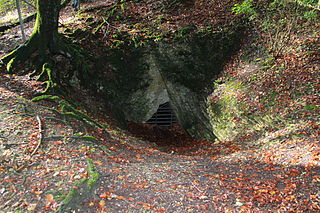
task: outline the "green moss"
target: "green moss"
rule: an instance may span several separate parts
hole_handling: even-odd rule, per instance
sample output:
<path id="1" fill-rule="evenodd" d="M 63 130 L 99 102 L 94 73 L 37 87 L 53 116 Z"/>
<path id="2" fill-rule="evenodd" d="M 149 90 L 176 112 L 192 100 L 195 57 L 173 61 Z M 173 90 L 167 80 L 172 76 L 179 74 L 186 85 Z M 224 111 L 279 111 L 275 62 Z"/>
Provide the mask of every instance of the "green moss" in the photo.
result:
<path id="1" fill-rule="evenodd" d="M 178 30 L 175 35 L 171 34 L 174 39 L 167 39 L 154 42 L 151 38 L 133 37 L 130 33 L 120 32 L 112 36 L 122 44 L 121 49 L 108 49 L 105 57 L 101 57 L 96 64 L 100 67 L 94 70 L 102 70 L 90 81 L 95 83 L 96 90 L 105 95 L 105 100 L 110 102 L 114 113 L 121 123 L 125 123 L 127 119 L 133 119 L 126 115 L 137 108 L 142 109 L 137 113 L 142 112 L 142 118 L 149 109 L 143 107 L 149 107 L 146 100 L 139 97 L 153 82 L 153 77 L 149 72 L 155 69 L 161 77 L 163 81 L 172 84 L 176 88 L 178 97 L 182 96 L 180 89 L 184 88 L 193 93 L 194 100 L 188 100 L 188 94 L 185 95 L 185 103 L 192 103 L 192 107 L 197 108 L 199 114 L 205 111 L 205 107 L 199 109 L 199 100 L 203 101 L 204 94 L 205 90 L 223 69 L 224 64 L 238 49 L 242 33 L 239 27 L 232 26 L 219 31 L 210 28 L 208 31 L 197 32 L 195 26 L 191 25 Z M 189 119 L 181 119 L 185 128 L 191 131 L 196 132 L 200 125 L 206 123 L 210 126 L 207 115 L 192 115 L 193 117 Z M 183 107 L 177 112 L 181 118 L 191 116 L 190 113 L 183 112 L 189 107 Z M 140 32 L 135 34 L 147 34 L 148 30 L 141 27 Z M 142 46 L 138 46 L 141 40 L 146 43 Z M 135 26 L 132 31 L 139 27 Z M 182 104 L 179 99 L 177 103 Z M 168 36 L 163 34 L 158 36 Z M 170 99 L 175 99 L 169 95 Z"/>
<path id="2" fill-rule="evenodd" d="M 54 89 L 57 85 L 57 81 L 53 76 L 53 66 L 48 63 L 44 63 L 42 67 L 42 71 L 40 75 L 38 76 L 38 80 L 42 78 L 46 78 L 47 80 L 43 82 L 47 85 L 46 86 L 45 90 L 41 93 L 45 94 L 50 89 Z M 47 77 L 44 77 L 45 76 Z"/>
<path id="3" fill-rule="evenodd" d="M 241 31 L 239 28 L 233 29 L 226 29 L 221 32 L 216 32 L 212 33 L 204 32 L 190 33 L 194 30 L 192 26 L 185 29 L 181 29 L 181 33 L 177 33 L 184 36 L 177 36 L 174 41 L 167 41 L 160 45 L 164 48 L 155 49 L 155 53 L 161 67 L 161 71 L 168 80 L 172 82 L 176 82 L 189 88 L 194 92 L 198 93 L 208 86 L 215 77 L 222 71 L 224 63 L 228 60 L 230 56 L 236 52 L 239 46 L 241 35 Z"/>
<path id="4" fill-rule="evenodd" d="M 49 100 L 57 100 L 61 99 L 57 96 L 49 95 L 40 95 L 42 96 L 38 96 L 30 100 L 32 101 L 36 102 L 34 101 Z"/>
<path id="5" fill-rule="evenodd" d="M 248 108 L 244 103 L 240 102 L 237 98 L 237 94 L 245 93 L 246 88 L 238 83 L 233 81 L 229 81 L 219 85 L 216 85 L 216 89 L 214 93 L 215 98 L 208 99 L 208 111 L 213 129 L 213 132 L 217 137 L 220 141 L 231 140 L 235 139 L 239 134 L 249 129 L 251 130 L 262 130 L 269 127 L 274 127 L 274 123 L 279 121 L 281 118 L 268 114 L 253 114 L 249 113 Z"/>
<path id="6" fill-rule="evenodd" d="M 100 140 L 95 137 L 91 136 L 83 136 L 80 138 L 91 141 L 95 141 L 96 142 Z"/>
<path id="7" fill-rule="evenodd" d="M 87 162 L 87 171 L 89 175 L 88 181 L 87 184 L 88 188 L 91 190 L 96 182 L 98 181 L 99 177 L 99 172 L 98 174 L 95 170 L 95 167 L 93 163 L 92 159 L 88 159 Z"/>
<path id="8" fill-rule="evenodd" d="M 95 185 L 99 178 L 99 173 L 95 172 L 95 167 L 91 159 L 87 159 L 87 168 L 88 178 L 83 178 L 76 183 L 69 191 L 65 198 L 63 199 L 62 204 L 56 212 L 66 212 L 67 210 L 74 209 L 80 204 L 82 200 L 86 199 L 87 197 L 91 196 L 94 185 Z"/>
<path id="9" fill-rule="evenodd" d="M 104 126 L 84 113 L 74 108 L 68 101 L 64 100 L 63 100 L 57 96 L 49 95 L 42 95 L 37 97 L 36 97 L 31 100 L 32 101 L 48 100 L 52 100 L 59 104 L 59 108 L 61 109 L 63 115 L 66 115 L 71 116 L 77 119 L 85 122 L 93 126 L 105 129 L 105 126 Z M 87 139 L 92 140 L 94 140 L 97 139 L 91 136 L 87 136 Z"/>

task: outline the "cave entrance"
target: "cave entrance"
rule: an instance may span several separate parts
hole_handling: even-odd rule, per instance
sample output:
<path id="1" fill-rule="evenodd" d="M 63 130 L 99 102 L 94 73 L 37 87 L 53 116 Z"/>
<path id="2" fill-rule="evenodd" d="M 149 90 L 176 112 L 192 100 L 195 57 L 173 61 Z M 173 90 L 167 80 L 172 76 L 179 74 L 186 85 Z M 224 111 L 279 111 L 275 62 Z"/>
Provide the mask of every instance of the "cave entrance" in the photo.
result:
<path id="1" fill-rule="evenodd" d="M 177 123 L 177 118 L 171 106 L 170 102 L 165 102 L 167 103 L 160 104 L 158 109 L 157 110 L 153 115 L 146 123 L 151 124 L 155 124 L 159 126 L 163 126 L 167 127 L 174 123 Z"/>

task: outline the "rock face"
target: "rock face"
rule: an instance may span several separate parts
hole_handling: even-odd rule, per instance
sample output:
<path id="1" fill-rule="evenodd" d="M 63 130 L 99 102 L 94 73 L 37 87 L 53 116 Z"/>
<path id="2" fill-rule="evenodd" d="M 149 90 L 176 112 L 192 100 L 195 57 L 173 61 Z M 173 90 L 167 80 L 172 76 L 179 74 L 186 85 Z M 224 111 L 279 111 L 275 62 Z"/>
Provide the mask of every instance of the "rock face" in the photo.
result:
<path id="1" fill-rule="evenodd" d="M 239 38 L 238 34 L 234 31 L 229 31 L 206 35 L 195 35 L 169 41 L 154 42 L 142 47 L 121 51 L 114 52 L 105 59 L 108 63 L 108 71 L 100 73 L 94 83 L 98 90 L 107 94 L 106 100 L 110 103 L 116 116 L 120 121 L 124 122 L 128 121 L 140 123 L 146 122 L 157 110 L 160 104 L 170 101 L 172 107 L 176 114 L 178 121 L 191 136 L 198 139 L 206 139 L 211 140 L 215 138 L 207 113 L 206 99 L 212 82 L 221 71 L 224 63 L 238 48 Z"/>

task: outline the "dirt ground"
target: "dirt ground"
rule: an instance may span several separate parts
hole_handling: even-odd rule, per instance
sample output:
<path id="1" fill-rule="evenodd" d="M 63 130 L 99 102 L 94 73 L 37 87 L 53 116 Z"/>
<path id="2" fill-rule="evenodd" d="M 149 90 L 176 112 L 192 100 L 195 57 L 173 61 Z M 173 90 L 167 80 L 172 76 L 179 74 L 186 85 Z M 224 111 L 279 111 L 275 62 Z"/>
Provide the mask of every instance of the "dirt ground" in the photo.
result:
<path id="1" fill-rule="evenodd" d="M 1 195 L 0 206 L 1 211 L 15 211 L 48 212 L 57 210 L 63 198 L 79 179 L 88 176 L 86 160 L 91 158 L 100 176 L 91 194 L 71 207 L 77 212 L 226 212 L 254 212 L 258 211 L 269 212 L 317 212 L 319 208 L 319 185 L 320 173 L 318 165 L 306 166 L 278 164 L 266 158 L 267 154 L 261 147 L 232 142 L 220 144 L 215 144 L 204 141 L 195 141 L 185 138 L 185 144 L 166 143 L 164 138 L 159 137 L 157 143 L 140 139 L 125 131 L 110 127 L 107 132 L 93 128 L 79 121 L 67 125 L 57 112 L 50 110 L 55 104 L 48 102 L 35 103 L 28 100 L 34 93 L 34 88 L 40 83 L 29 80 L 25 76 L 7 75 L 2 73 L 0 77 L 1 101 L 0 140 L 1 144 L 0 191 Z M 37 115 L 40 119 L 44 139 L 35 155 L 30 155 L 38 144 L 40 132 Z M 76 136 L 82 134 L 95 135 L 100 141 L 92 141 Z M 289 147 L 293 152 L 300 145 L 296 141 Z"/>
<path id="2" fill-rule="evenodd" d="M 105 106 L 85 91 L 77 91 L 83 99 L 81 110 L 94 119 L 109 126 L 105 129 L 94 127 L 85 122 L 64 116 L 54 101 L 30 102 L 36 93 L 44 89 L 42 84 L 26 75 L 6 74 L 5 67 L 0 67 L 0 212 L 56 212 L 64 203 L 69 192 L 80 187 L 75 183 L 90 176 L 88 169 L 88 159 L 92 160 L 99 177 L 91 190 L 86 191 L 75 200 L 66 204 L 65 212 L 240 212 L 320 212 L 320 167 L 319 137 L 316 128 L 310 134 L 301 136 L 293 140 L 284 137 L 291 132 L 288 127 L 262 135 L 244 135 L 240 140 L 217 143 L 190 139 L 177 124 L 168 131 L 153 126 L 132 124 L 128 131 L 115 126 L 108 114 Z M 18 32 L 18 27 L 1 35 L 1 56 L 21 42 Z M 302 123 L 294 127 L 304 129 L 308 124 Z M 31 22 L 26 34 L 30 34 Z M 84 108 L 87 104 L 95 108 Z M 69 19 L 62 14 L 62 19 Z M 83 136 L 94 136 L 95 139 Z"/>

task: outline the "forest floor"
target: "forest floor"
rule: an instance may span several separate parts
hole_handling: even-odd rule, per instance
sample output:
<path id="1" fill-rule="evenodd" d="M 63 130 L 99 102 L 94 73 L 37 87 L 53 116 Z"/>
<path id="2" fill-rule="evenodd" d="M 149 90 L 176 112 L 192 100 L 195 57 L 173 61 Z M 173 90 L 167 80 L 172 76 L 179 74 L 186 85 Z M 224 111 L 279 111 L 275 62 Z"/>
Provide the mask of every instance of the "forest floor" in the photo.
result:
<path id="1" fill-rule="evenodd" d="M 157 130 L 162 136 L 155 137 L 157 143 L 144 140 L 125 131 L 112 127 L 106 132 L 98 128 L 93 128 L 79 121 L 67 125 L 58 113 L 50 110 L 55 105 L 50 102 L 33 103 L 29 101 L 40 82 L 29 81 L 26 76 L 8 75 L 1 73 L 0 79 L 1 99 L 0 126 L 1 154 L 0 209 L 4 211 L 20 210 L 25 211 L 45 212 L 57 210 L 63 199 L 81 178 L 88 177 L 86 159 L 92 159 L 96 169 L 100 176 L 94 188 L 91 196 L 83 198 L 83 201 L 67 206 L 82 212 L 202 212 L 239 212 L 244 211 L 317 212 L 319 208 L 319 148 L 310 145 L 316 138 L 300 138 L 296 140 L 283 140 L 281 144 L 268 144 L 272 135 L 256 139 L 256 141 L 266 140 L 264 144 L 248 145 L 242 141 L 233 141 L 217 144 L 211 142 L 191 140 L 180 131 L 175 131 L 165 134 Z M 31 154 L 39 142 L 40 130 L 43 136 L 43 141 L 38 150 L 32 157 Z M 284 158 L 278 163 L 273 152 L 281 152 L 280 156 Z M 92 135 L 99 139 L 98 142 L 81 136 Z M 305 165 L 293 163 L 300 158 L 304 158 Z M 166 140 L 167 135 L 180 143 L 171 143 Z M 286 134 L 286 131 L 272 133 L 280 137 Z M 102 122 L 101 115 L 91 115 Z M 306 149 L 306 145 L 311 150 L 306 157 Z M 99 103 L 94 100 L 88 100 L 90 104 Z M 317 151 L 318 155 L 311 156 L 312 151 Z M 149 135 L 146 130 L 145 135 L 152 139 L 153 135 Z M 40 129 L 37 115 L 40 119 Z M 269 145 L 267 149 L 261 146 Z"/>
<path id="2" fill-rule="evenodd" d="M 190 139 L 177 124 L 168 130 L 141 124 L 131 124 L 131 132 L 121 129 L 115 125 L 104 105 L 86 91 L 75 91 L 73 99 L 80 103 L 78 109 L 88 114 L 93 119 L 110 127 L 105 129 L 94 127 L 83 121 L 65 116 L 55 101 L 30 102 L 36 93 L 44 89 L 43 85 L 26 74 L 6 74 L 5 68 L 1 66 L 0 78 L 0 211 L 43 212 L 63 211 L 70 212 L 72 208 L 75 212 L 320 212 L 320 158 L 319 127 L 316 123 L 317 115 L 309 115 L 315 119 L 308 119 L 283 126 L 281 129 L 265 131 L 261 134 L 245 134 L 234 141 L 225 141 L 218 143 Z M 83 178 L 91 178 L 88 159 L 92 160 L 95 169 L 99 176 L 92 189 L 82 192 L 79 183 Z M 20 39 L 17 35 L 18 27 L 1 35 L 1 55 L 15 46 L 11 39 Z M 81 193 L 68 201 L 68 194 L 78 189 Z"/>

